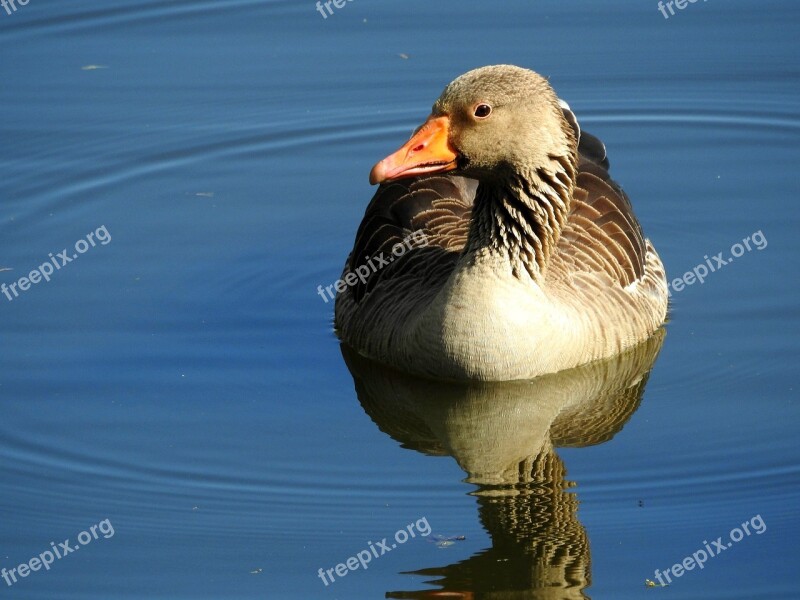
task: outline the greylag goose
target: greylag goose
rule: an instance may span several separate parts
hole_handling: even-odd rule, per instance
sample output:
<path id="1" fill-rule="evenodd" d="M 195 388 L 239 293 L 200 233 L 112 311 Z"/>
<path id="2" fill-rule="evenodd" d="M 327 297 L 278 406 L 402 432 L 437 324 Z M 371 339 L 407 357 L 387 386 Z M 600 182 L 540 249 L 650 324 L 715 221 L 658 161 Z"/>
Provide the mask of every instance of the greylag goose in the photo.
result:
<path id="1" fill-rule="evenodd" d="M 431 115 L 401 148 L 375 165 L 370 174 L 371 184 L 381 184 L 366 210 L 343 273 L 335 304 L 335 326 L 340 339 L 363 355 L 407 372 L 439 379 L 497 381 L 528 379 L 610 357 L 648 338 L 665 321 L 668 296 L 664 266 L 650 241 L 646 239 L 624 191 L 609 177 L 605 146 L 596 138 L 581 131 L 575 116 L 542 76 L 517 66 L 501 65 L 474 69 L 452 81 L 434 104 Z"/>

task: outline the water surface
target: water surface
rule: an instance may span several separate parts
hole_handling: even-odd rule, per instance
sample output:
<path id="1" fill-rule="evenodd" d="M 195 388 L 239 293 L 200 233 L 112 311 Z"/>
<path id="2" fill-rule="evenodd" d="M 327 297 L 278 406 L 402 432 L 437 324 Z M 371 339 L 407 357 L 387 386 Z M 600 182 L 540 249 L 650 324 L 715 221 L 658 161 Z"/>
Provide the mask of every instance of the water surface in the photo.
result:
<path id="1" fill-rule="evenodd" d="M 10 284 L 103 226 L 111 241 L 97 244 L 11 301 L 0 295 L 3 336 L 0 369 L 0 569 L 14 567 L 107 519 L 115 530 L 10 586 L 0 580 L 0 595 L 10 598 L 350 598 L 431 597 L 438 590 L 475 598 L 633 598 L 668 593 L 673 598 L 795 597 L 800 486 L 795 370 L 798 356 L 797 138 L 800 127 L 797 6 L 789 1 L 695 3 L 665 20 L 654 2 L 589 1 L 484 3 L 354 0 L 324 19 L 311 2 L 252 0 L 165 1 L 33 0 L 10 15 L 0 9 L 0 228 L 0 282 Z M 588 130 L 606 141 L 613 167 L 673 279 L 758 232 L 768 244 L 745 253 L 699 282 L 674 293 L 667 333 L 638 355 L 534 384 L 530 387 L 428 389 L 346 357 L 332 332 L 332 308 L 315 291 L 336 281 L 371 193 L 367 171 L 417 126 L 445 84 L 468 68 L 501 61 L 543 72 Z M 644 582 L 759 514 L 766 526 L 661 589 L 645 589 Z M 432 528 L 325 587 L 318 574 L 422 518 Z M 425 541 L 433 535 L 466 538 L 445 544 Z"/>

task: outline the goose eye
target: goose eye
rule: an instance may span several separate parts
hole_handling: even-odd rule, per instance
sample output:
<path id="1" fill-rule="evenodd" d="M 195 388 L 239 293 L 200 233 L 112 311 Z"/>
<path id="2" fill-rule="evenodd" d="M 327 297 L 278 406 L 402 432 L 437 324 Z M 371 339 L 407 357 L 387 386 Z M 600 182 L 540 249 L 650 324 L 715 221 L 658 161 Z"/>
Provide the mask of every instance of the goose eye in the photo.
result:
<path id="1" fill-rule="evenodd" d="M 492 109 L 488 104 L 480 104 L 476 106 L 474 112 L 474 116 L 478 118 L 484 118 L 488 117 L 491 113 Z"/>

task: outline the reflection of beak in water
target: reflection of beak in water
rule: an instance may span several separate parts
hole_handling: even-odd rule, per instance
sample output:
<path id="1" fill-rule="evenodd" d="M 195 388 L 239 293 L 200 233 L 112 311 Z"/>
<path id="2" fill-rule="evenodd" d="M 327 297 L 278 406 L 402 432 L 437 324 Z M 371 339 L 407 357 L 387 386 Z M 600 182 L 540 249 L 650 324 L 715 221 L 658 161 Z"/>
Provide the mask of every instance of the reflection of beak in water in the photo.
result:
<path id="1" fill-rule="evenodd" d="M 360 403 L 379 428 L 407 448 L 436 456 L 451 455 L 468 474 L 468 481 L 479 486 L 472 494 L 477 497 L 481 522 L 492 538 L 492 546 L 464 561 L 441 567 L 421 569 L 413 573 L 433 577 L 442 590 L 388 593 L 389 598 L 460 598 L 537 599 L 584 598 L 591 579 L 588 537 L 576 514 L 577 496 L 566 491 L 572 484 L 565 481 L 565 467 L 553 448 L 560 446 L 581 447 L 608 441 L 620 430 L 638 407 L 648 376 L 662 344 L 665 331 L 659 330 L 649 340 L 617 357 L 528 381 L 501 383 L 448 383 L 411 377 L 365 359 L 343 345 L 342 352 L 353 377 Z"/>

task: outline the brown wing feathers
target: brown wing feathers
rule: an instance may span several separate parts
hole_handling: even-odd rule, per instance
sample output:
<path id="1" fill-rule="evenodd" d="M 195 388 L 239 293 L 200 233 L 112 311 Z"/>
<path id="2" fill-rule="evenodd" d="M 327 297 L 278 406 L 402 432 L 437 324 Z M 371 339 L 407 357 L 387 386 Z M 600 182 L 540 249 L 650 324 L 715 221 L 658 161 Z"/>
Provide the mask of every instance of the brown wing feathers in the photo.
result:
<path id="1" fill-rule="evenodd" d="M 364 284 L 360 282 L 352 287 L 354 297 L 357 302 L 383 279 L 399 277 L 425 268 L 435 275 L 443 268 L 451 269 L 466 241 L 472 202 L 477 183 L 459 176 L 432 176 L 401 181 L 381 186 L 367 208 L 364 219 L 357 233 L 353 251 L 348 259 L 348 269 L 354 271 L 372 258 L 392 256 L 392 249 L 406 240 L 421 238 L 408 238 L 413 232 L 424 235 L 424 244 L 418 243 L 399 257 L 372 274 Z"/>

